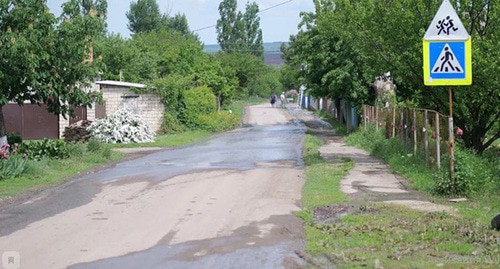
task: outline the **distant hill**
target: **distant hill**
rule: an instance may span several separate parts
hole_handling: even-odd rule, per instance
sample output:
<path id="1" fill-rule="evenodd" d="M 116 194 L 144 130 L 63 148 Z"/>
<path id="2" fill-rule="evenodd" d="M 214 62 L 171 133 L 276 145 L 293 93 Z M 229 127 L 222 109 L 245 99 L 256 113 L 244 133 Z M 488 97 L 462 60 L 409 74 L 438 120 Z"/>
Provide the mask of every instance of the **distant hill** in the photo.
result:
<path id="1" fill-rule="evenodd" d="M 268 43 L 263 43 L 264 51 L 264 60 L 265 64 L 274 65 L 280 65 L 284 62 L 281 56 L 281 54 L 280 47 L 283 42 L 266 42 Z M 209 45 L 205 45 L 204 47 L 204 51 L 208 53 L 215 53 L 219 51 L 220 51 L 220 46 L 217 44 L 213 44 Z"/>

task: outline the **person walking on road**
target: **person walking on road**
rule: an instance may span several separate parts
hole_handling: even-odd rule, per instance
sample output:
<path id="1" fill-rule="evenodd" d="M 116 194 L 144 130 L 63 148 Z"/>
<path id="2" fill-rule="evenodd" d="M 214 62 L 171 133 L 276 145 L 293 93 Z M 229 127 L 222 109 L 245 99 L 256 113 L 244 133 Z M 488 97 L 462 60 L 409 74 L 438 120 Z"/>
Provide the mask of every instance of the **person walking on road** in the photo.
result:
<path id="1" fill-rule="evenodd" d="M 273 93 L 270 98 L 270 102 L 273 108 L 275 107 L 276 100 L 277 98 L 275 94 Z"/>

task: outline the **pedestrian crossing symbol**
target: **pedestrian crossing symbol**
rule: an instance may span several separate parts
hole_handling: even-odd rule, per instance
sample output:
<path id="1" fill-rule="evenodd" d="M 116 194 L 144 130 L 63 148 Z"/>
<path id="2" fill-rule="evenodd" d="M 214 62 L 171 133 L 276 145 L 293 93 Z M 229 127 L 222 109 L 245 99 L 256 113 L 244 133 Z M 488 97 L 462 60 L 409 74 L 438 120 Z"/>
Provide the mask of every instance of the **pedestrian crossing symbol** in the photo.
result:
<path id="1" fill-rule="evenodd" d="M 467 32 L 456 12 L 449 0 L 443 0 L 443 1 L 431 24 L 424 35 L 423 42 L 423 62 L 424 84 L 428 86 L 472 85 L 472 74 L 471 37 Z"/>
<path id="2" fill-rule="evenodd" d="M 433 66 L 431 70 L 431 74 L 435 77 L 442 76 L 442 78 L 464 78 L 465 76 L 464 70 L 462 66 L 464 61 L 464 42 L 456 42 L 451 44 L 458 48 L 457 53 L 451 48 L 449 43 L 431 43 L 430 51 L 431 57 L 435 58 L 431 60 L 431 66 Z M 435 53 L 442 47 L 440 54 Z M 434 60 L 435 64 L 432 64 L 432 60 Z M 439 55 L 436 58 L 435 55 Z"/>
<path id="3" fill-rule="evenodd" d="M 470 39 L 466 41 L 428 41 L 424 40 L 423 48 L 424 56 L 424 84 L 428 86 L 462 85 L 471 85 L 472 81 L 471 67 L 471 40 Z"/>

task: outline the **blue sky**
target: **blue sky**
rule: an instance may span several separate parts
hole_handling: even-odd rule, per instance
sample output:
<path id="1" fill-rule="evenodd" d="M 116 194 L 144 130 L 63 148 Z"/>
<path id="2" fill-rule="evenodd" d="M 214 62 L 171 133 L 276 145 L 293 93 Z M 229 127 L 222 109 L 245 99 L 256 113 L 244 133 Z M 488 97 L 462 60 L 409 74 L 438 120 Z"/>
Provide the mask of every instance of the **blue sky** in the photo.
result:
<path id="1" fill-rule="evenodd" d="M 297 33 L 297 26 L 300 21 L 299 12 L 304 11 L 310 12 L 314 10 L 314 5 L 312 0 L 293 0 L 287 3 L 287 0 L 254 0 L 259 6 L 261 10 L 283 3 L 284 4 L 260 13 L 261 25 L 264 42 L 284 41 L 288 41 L 290 35 Z M 221 0 L 157 0 L 161 12 L 173 15 L 177 13 L 182 13 L 186 15 L 191 30 L 194 30 L 214 25 L 219 17 L 218 6 Z M 129 10 L 130 4 L 133 0 L 108 0 L 108 32 L 120 33 L 123 37 L 130 37 L 130 32 L 127 27 L 128 21 L 125 14 Z M 196 32 L 205 44 L 217 44 L 215 26 L 207 29 Z M 59 16 L 61 10 L 60 6 L 66 0 L 48 0 L 48 5 L 52 12 Z M 238 8 L 243 11 L 248 0 L 238 0 Z"/>

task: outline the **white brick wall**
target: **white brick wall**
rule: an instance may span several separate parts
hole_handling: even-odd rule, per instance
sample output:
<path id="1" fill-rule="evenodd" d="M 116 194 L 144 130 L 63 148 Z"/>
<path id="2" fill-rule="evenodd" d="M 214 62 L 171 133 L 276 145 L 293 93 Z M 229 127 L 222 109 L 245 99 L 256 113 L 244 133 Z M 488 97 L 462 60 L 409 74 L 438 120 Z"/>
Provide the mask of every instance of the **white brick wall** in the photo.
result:
<path id="1" fill-rule="evenodd" d="M 141 116 L 145 121 L 149 123 L 151 128 L 157 133 L 160 129 L 163 119 L 164 105 L 162 104 L 160 96 L 153 94 L 139 94 L 138 97 L 134 97 L 124 98 L 125 95 L 136 95 L 126 87 L 110 86 L 103 86 L 102 91 L 103 97 L 106 103 L 106 114 L 111 115 L 120 108 L 125 107 L 130 109 Z"/>
<path id="2" fill-rule="evenodd" d="M 105 102 L 106 112 L 107 115 L 111 115 L 120 108 L 127 107 L 142 117 L 145 121 L 149 123 L 150 127 L 156 132 L 160 130 L 163 119 L 164 106 L 161 101 L 161 97 L 154 94 L 139 94 L 138 97 L 131 97 L 125 98 L 122 96 L 131 95 L 137 95 L 128 89 L 129 87 L 116 86 L 110 85 L 102 85 L 101 91 Z M 59 116 L 59 135 L 62 139 L 65 127 L 69 126 L 69 119 L 65 119 L 61 116 Z M 94 122 L 96 113 L 95 106 L 87 109 L 87 119 Z M 95 84 L 90 88 L 95 91 L 98 91 L 100 86 Z"/>

